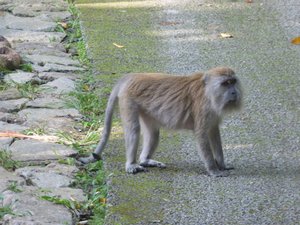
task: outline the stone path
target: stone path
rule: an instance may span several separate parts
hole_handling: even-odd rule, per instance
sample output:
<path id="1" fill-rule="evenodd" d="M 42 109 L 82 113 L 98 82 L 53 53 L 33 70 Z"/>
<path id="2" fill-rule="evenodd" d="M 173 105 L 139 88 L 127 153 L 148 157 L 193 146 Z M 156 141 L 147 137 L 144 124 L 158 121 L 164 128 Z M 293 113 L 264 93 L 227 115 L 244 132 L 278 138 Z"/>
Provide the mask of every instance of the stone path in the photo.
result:
<path id="1" fill-rule="evenodd" d="M 65 49 L 61 42 L 64 37 L 63 33 L 55 32 L 56 22 L 67 19 L 70 15 L 66 1 L 60 0 L 49 0 L 45 1 L 35 0 L 1 0 L 0 5 L 0 35 L 4 36 L 21 56 L 26 63 L 32 64 L 33 72 L 15 71 L 1 78 L 10 88 L 0 92 L 0 132 L 22 132 L 26 130 L 43 129 L 49 135 L 61 130 L 74 131 L 74 121 L 80 119 L 81 116 L 77 110 L 66 106 L 66 94 L 75 89 L 76 72 L 84 70 L 78 61 L 72 59 Z M 69 147 L 57 143 L 7 137 L 1 137 L 0 142 L 0 151 L 10 152 L 13 160 L 22 162 L 23 167 L 12 172 L 0 167 L 0 207 L 10 207 L 13 211 L 13 215 L 6 214 L 0 224 L 21 224 L 25 225 L 40 224 L 75 224 L 73 213 L 65 207 L 40 199 L 41 195 L 54 196 L 66 199 L 74 199 L 79 202 L 85 201 L 86 197 L 82 190 L 69 187 L 77 170 L 76 166 L 60 164 L 56 160 L 76 155 L 78 153 Z M 22 88 L 29 84 L 39 84 L 38 92 L 26 93 Z M 16 184 L 22 192 L 13 192 L 7 188 Z"/>

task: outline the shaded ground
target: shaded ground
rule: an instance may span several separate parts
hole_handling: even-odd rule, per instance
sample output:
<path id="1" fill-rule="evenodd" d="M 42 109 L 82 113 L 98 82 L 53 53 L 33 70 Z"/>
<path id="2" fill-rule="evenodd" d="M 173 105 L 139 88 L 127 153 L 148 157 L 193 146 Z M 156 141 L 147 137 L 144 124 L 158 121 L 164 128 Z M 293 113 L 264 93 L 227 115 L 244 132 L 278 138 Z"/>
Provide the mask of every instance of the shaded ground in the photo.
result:
<path id="1" fill-rule="evenodd" d="M 225 178 L 211 178 L 206 176 L 204 168 L 196 152 L 193 139 L 189 133 L 174 133 L 164 132 L 156 158 L 167 163 L 168 168 L 164 170 L 153 169 L 148 173 L 133 176 L 124 173 L 124 144 L 118 127 L 105 152 L 105 159 L 110 191 L 109 196 L 109 206 L 106 224 L 266 224 L 298 224 L 300 220 L 300 200 L 299 101 L 299 68 L 300 62 L 299 47 L 290 45 L 290 39 L 294 37 L 300 20 L 296 1 L 277 1 L 272 4 L 267 1 L 258 1 L 248 4 L 243 1 L 143 1 L 124 3 L 113 1 L 102 2 L 80 0 L 78 4 L 91 57 L 94 61 L 96 74 L 107 79 L 113 74 L 114 78 L 128 72 L 162 71 L 166 72 L 186 74 L 220 65 L 228 65 L 236 70 L 242 81 L 245 91 L 244 110 L 224 120 L 221 131 L 227 162 L 235 167 L 230 176 Z M 222 32 L 228 32 L 234 36 L 229 39 L 223 39 L 218 36 Z M 296 11 L 290 14 L 290 8 Z M 112 43 L 124 46 L 120 48 Z M 289 25 L 288 21 L 295 22 Z"/>

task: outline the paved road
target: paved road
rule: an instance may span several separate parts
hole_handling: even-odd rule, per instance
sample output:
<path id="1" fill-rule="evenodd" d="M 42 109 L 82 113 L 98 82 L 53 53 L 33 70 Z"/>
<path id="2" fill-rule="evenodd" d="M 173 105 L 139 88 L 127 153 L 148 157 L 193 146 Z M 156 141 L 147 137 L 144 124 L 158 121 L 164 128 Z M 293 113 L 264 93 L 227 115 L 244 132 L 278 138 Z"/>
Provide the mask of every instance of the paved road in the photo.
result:
<path id="1" fill-rule="evenodd" d="M 300 47 L 291 45 L 290 40 L 299 34 L 300 12 L 299 2 L 293 1 L 254 1 L 250 4 L 243 1 L 197 1 L 187 0 L 130 2 L 128 5 L 115 2 L 95 4 L 82 0 L 78 6 L 82 12 L 83 27 L 97 73 L 118 73 L 136 71 L 143 68 L 139 63 L 149 65 L 145 69 L 186 74 L 220 65 L 228 65 L 236 70 L 242 81 L 245 92 L 244 110 L 225 119 L 221 130 L 227 163 L 236 167 L 227 178 L 210 178 L 205 175 L 205 171 L 196 151 L 193 138 L 190 133 L 174 133 L 164 132 L 156 159 L 163 159 L 169 167 L 164 170 L 153 169 L 149 173 L 133 176 L 124 174 L 124 151 L 122 135 L 116 131 L 105 154 L 106 168 L 109 175 L 109 206 L 106 224 L 180 224 L 184 225 L 209 224 L 300 224 L 300 161 L 299 92 Z M 110 48 L 112 42 L 124 43 L 127 48 L 115 50 Z M 230 33 L 234 38 L 224 39 L 219 37 L 220 32 Z"/>

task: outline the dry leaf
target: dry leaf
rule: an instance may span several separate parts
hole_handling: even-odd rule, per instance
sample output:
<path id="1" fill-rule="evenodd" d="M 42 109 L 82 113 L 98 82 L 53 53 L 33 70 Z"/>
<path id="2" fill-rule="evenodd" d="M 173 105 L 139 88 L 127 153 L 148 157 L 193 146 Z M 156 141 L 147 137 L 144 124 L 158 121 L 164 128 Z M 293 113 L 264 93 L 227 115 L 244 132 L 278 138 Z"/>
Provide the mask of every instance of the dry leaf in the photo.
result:
<path id="1" fill-rule="evenodd" d="M 223 38 L 233 38 L 233 35 L 232 35 L 228 33 L 220 33 L 220 36 Z"/>
<path id="2" fill-rule="evenodd" d="M 165 21 L 158 23 L 163 26 L 172 26 L 182 24 L 180 22 L 172 21 Z"/>
<path id="3" fill-rule="evenodd" d="M 124 46 L 117 44 L 118 43 L 113 43 L 113 45 L 119 48 L 123 48 Z"/>
<path id="4" fill-rule="evenodd" d="M 297 37 L 292 39 L 291 42 L 291 43 L 296 45 L 300 45 L 300 36 Z"/>
<path id="5" fill-rule="evenodd" d="M 99 201 L 100 203 L 105 204 L 106 204 L 107 200 L 106 198 L 100 198 Z"/>
<path id="6" fill-rule="evenodd" d="M 65 29 L 69 28 L 68 27 L 68 24 L 64 22 L 58 22 L 59 26 L 60 25 Z"/>
<path id="7" fill-rule="evenodd" d="M 246 3 L 253 3 L 253 0 L 245 0 Z"/>

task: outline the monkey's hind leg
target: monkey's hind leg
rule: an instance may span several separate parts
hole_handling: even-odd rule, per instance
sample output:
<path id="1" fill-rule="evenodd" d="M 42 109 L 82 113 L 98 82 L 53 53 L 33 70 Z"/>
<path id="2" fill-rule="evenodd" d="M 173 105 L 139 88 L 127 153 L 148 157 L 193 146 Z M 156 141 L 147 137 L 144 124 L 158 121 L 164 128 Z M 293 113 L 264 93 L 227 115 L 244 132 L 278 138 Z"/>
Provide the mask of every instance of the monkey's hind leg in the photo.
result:
<path id="1" fill-rule="evenodd" d="M 159 130 L 160 129 L 155 126 L 155 121 L 145 115 L 141 115 L 140 118 L 140 122 L 142 130 L 143 138 L 143 147 L 142 152 L 140 156 L 140 165 L 144 167 L 153 167 L 166 168 L 166 165 L 163 163 L 152 159 L 152 157 L 158 145 L 159 139 Z"/>
<path id="2" fill-rule="evenodd" d="M 138 110 L 134 103 L 129 100 L 130 99 L 125 98 L 121 98 L 119 99 L 120 111 L 121 117 L 124 129 L 125 140 L 126 148 L 126 163 L 125 168 L 127 173 L 128 173 L 134 174 L 139 172 L 148 171 L 143 167 L 137 163 L 136 158 L 138 145 L 139 141 L 140 131 L 140 126 L 138 118 Z"/>

